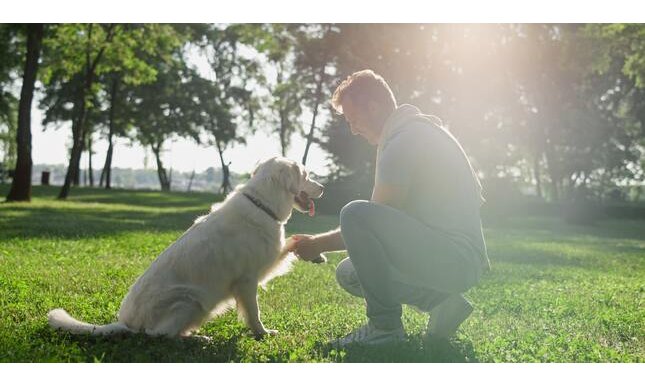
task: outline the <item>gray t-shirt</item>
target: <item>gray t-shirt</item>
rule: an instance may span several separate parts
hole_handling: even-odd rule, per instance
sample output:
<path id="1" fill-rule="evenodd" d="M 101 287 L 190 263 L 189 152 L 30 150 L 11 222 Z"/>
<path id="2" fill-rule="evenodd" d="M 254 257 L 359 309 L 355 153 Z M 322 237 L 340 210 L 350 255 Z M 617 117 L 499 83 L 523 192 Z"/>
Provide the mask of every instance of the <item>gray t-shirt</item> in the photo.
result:
<path id="1" fill-rule="evenodd" d="M 481 194 L 481 185 L 463 149 L 455 138 L 446 130 L 425 116 L 413 105 L 401 105 L 387 120 L 377 154 L 376 171 L 376 183 L 407 187 L 407 195 L 401 209 L 429 227 L 444 233 L 449 237 L 460 243 L 467 243 L 477 251 L 483 267 L 489 269 L 489 262 L 481 225 L 480 208 L 484 201 Z"/>

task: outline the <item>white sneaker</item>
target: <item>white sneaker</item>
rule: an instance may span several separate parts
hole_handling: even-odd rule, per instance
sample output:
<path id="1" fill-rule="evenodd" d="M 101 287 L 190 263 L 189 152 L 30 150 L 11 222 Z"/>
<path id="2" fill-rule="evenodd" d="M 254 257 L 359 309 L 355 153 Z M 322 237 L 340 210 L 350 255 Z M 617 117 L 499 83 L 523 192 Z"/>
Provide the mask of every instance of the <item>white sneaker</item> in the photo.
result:
<path id="1" fill-rule="evenodd" d="M 447 338 L 454 335 L 461 324 L 466 320 L 473 310 L 473 306 L 460 294 L 452 295 L 443 302 L 432 309 L 430 318 L 428 323 L 427 336 L 438 338 Z"/>
<path id="2" fill-rule="evenodd" d="M 403 327 L 401 326 L 397 328 L 389 330 L 380 329 L 376 327 L 371 323 L 368 323 L 353 331 L 345 337 L 336 340 L 331 343 L 337 346 L 341 346 L 341 347 L 355 344 L 368 345 L 377 345 L 401 341 L 405 338 L 405 333 Z"/>

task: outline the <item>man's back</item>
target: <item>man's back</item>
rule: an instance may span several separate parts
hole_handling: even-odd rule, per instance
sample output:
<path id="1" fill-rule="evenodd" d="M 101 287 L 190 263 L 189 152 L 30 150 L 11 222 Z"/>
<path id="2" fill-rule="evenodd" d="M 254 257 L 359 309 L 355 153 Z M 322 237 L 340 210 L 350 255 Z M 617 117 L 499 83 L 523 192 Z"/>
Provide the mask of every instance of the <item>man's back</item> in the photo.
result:
<path id="1" fill-rule="evenodd" d="M 480 207 L 483 202 L 481 187 L 464 151 L 455 138 L 447 131 L 423 116 L 413 105 L 401 105 L 387 122 L 377 156 L 377 180 L 389 184 L 407 186 L 407 195 L 401 209 L 427 226 L 445 233 L 454 240 L 469 244 L 478 251 L 483 266 L 488 267 L 488 258 L 481 228 Z"/>

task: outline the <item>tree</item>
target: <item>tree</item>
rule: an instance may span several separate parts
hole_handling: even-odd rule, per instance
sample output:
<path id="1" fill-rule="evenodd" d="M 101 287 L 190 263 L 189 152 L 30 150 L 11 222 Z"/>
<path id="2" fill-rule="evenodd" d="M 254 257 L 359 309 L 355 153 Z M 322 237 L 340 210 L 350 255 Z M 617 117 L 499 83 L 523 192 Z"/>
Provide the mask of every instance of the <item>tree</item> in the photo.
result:
<path id="1" fill-rule="evenodd" d="M 269 120 L 269 125 L 275 126 L 279 138 L 281 153 L 285 156 L 290 143 L 290 136 L 300 129 L 300 116 L 302 112 L 301 100 L 302 96 L 302 86 L 298 80 L 294 63 L 295 57 L 294 50 L 295 42 L 294 29 L 299 28 L 295 25 L 269 24 L 263 27 L 262 33 L 258 33 L 255 45 L 259 52 L 265 55 L 268 64 L 275 73 L 274 80 L 267 80 L 262 84 L 268 90 L 269 109 L 274 112 L 274 118 Z"/>
<path id="2" fill-rule="evenodd" d="M 108 147 L 104 164 L 100 177 L 99 185 L 103 186 L 107 189 L 111 189 L 111 171 L 114 149 L 114 136 L 124 136 L 127 129 L 130 125 L 128 121 L 131 115 L 127 110 L 129 106 L 120 95 L 120 90 L 122 87 L 122 74 L 118 73 L 111 73 L 106 76 L 104 82 L 106 82 L 109 104 L 107 121 L 108 131 L 107 135 Z"/>
<path id="3" fill-rule="evenodd" d="M 538 193 L 552 200 L 566 199 L 578 190 L 592 189 L 600 195 L 620 182 L 634 181 L 634 177 L 642 176 L 643 120 L 645 113 L 641 89 L 643 29 L 638 25 L 437 25 L 364 25 L 338 24 L 339 43 L 331 48 L 334 58 L 329 77 L 330 87 L 346 76 L 360 69 L 371 68 L 386 77 L 399 103 L 413 103 L 427 113 L 438 115 L 450 131 L 459 139 L 474 163 L 487 179 L 510 178 L 515 184 L 532 185 Z M 342 120 L 332 117 L 327 126 L 321 146 L 329 151 L 335 176 L 369 174 L 371 162 L 356 162 L 362 160 L 372 160 L 371 150 L 351 143 Z"/>
<path id="4" fill-rule="evenodd" d="M 166 141 L 175 135 L 192 137 L 198 143 L 199 137 L 193 121 L 194 97 L 189 92 L 189 80 L 194 78 L 193 70 L 189 69 L 181 56 L 177 54 L 173 61 L 165 63 L 157 63 L 155 69 L 157 73 L 155 82 L 131 87 L 130 93 L 132 93 L 130 99 L 133 103 L 132 123 L 136 130 L 136 138 L 144 146 L 149 146 L 155 157 L 159 181 L 163 191 L 169 191 L 171 187 L 171 176 L 167 171 L 162 160 L 163 147 Z"/>
<path id="5" fill-rule="evenodd" d="M 259 78 L 259 65 L 256 61 L 240 55 L 240 46 L 245 46 L 248 50 L 258 31 L 257 26 L 237 25 L 231 25 L 223 27 L 214 26 L 208 31 L 203 47 L 209 59 L 210 66 L 215 77 L 214 82 L 200 77 L 195 77 L 191 83 L 192 89 L 191 94 L 195 97 L 198 108 L 194 111 L 197 115 L 194 122 L 205 131 L 208 137 L 208 143 L 216 146 L 222 171 L 222 181 L 219 193 L 226 195 L 232 188 L 230 180 L 230 161 L 225 161 L 224 152 L 227 146 L 232 143 L 245 143 L 245 139 L 238 133 L 238 129 L 243 120 L 248 121 L 249 127 L 253 127 L 254 112 L 257 108 L 258 102 L 250 87 Z"/>
<path id="6" fill-rule="evenodd" d="M 128 132 L 132 127 L 132 107 L 133 101 L 128 100 L 128 94 L 122 90 L 130 85 L 151 80 L 141 80 L 138 72 L 127 68 L 122 70 L 110 72 L 101 77 L 108 109 L 103 116 L 103 125 L 107 127 L 108 148 L 99 184 L 107 189 L 111 189 L 111 168 L 114 151 L 114 137 L 128 137 Z M 153 66 L 152 63 L 170 61 L 173 54 L 187 41 L 200 40 L 207 28 L 202 24 L 179 25 L 144 26 L 149 30 L 147 35 L 152 34 L 156 41 L 153 54 L 149 47 L 145 49 L 135 48 L 135 52 L 138 56 L 142 56 L 148 65 Z M 160 28 L 156 30 L 152 27 Z"/>
<path id="7" fill-rule="evenodd" d="M 307 25 L 300 27 L 296 34 L 296 54 L 295 65 L 298 82 L 304 88 L 303 102 L 310 110 L 312 116 L 308 131 L 305 136 L 306 142 L 301 164 L 306 165 L 311 144 L 317 139 L 314 135 L 317 128 L 316 122 L 319 117 L 321 107 L 331 93 L 331 85 L 328 80 L 336 58 L 333 48 L 337 45 L 338 28 L 330 24 L 324 25 Z"/>
<path id="8" fill-rule="evenodd" d="M 49 92 L 57 95 L 57 90 L 70 89 L 70 93 L 61 93 L 73 96 L 71 112 L 73 141 L 68 170 L 59 198 L 63 199 L 68 196 L 71 183 L 78 180 L 80 158 L 88 131 L 87 119 L 88 109 L 94 108 L 91 102 L 102 87 L 96 80 L 99 75 L 111 72 L 123 72 L 124 82 L 134 85 L 154 81 L 156 70 L 145 61 L 146 56 L 165 57 L 183 42 L 182 38 L 172 26 L 159 24 L 132 25 L 110 24 L 89 24 L 85 25 L 73 24 L 58 25 L 48 43 L 50 49 L 47 75 L 45 79 Z M 54 102 L 53 106 L 63 106 Z"/>
<path id="9" fill-rule="evenodd" d="M 58 199 L 67 199 L 72 182 L 79 183 L 80 159 L 87 133 L 86 124 L 88 101 L 96 90 L 94 83 L 98 68 L 108 47 L 111 44 L 117 30 L 117 25 L 111 24 L 106 26 L 90 24 L 86 25 L 80 25 L 68 24 L 58 25 L 50 42 L 52 49 L 51 72 L 60 72 L 60 76 L 64 78 L 73 77 L 78 81 L 74 83 L 73 96 L 74 100 L 72 129 L 73 141 L 68 169 L 66 175 L 64 184 L 59 194 Z"/>
<path id="10" fill-rule="evenodd" d="M 26 26 L 27 44 L 26 55 L 24 65 L 23 79 L 18 110 L 18 120 L 16 141 L 17 143 L 17 152 L 16 167 L 11 188 L 7 197 L 7 201 L 29 201 L 31 198 L 31 177 L 32 169 L 31 146 L 31 108 L 39 62 L 41 47 L 44 31 L 44 24 L 29 24 Z"/>

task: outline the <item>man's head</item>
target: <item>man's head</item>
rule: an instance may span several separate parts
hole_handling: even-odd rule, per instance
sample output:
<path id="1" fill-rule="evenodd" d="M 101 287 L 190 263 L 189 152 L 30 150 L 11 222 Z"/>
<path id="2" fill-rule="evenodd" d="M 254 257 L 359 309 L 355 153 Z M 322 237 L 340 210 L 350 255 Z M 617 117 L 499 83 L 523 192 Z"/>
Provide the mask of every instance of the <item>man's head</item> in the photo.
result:
<path id="1" fill-rule="evenodd" d="M 383 78 L 371 70 L 363 70 L 353 74 L 343 81 L 335 90 L 332 97 L 332 106 L 337 113 L 344 115 L 354 135 L 362 135 L 370 144 L 375 145 L 379 143 L 384 124 L 388 117 L 397 107 L 396 100 L 389 86 Z"/>

